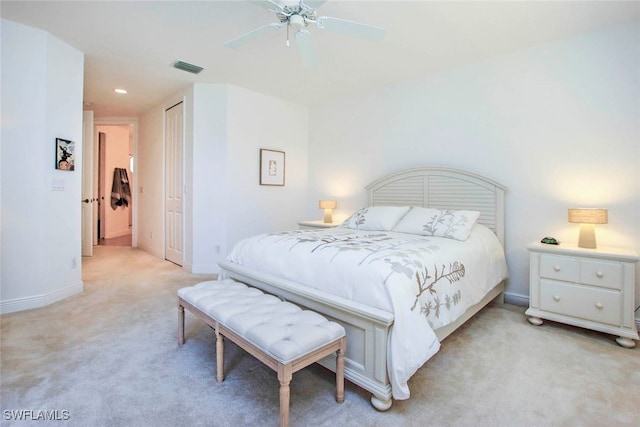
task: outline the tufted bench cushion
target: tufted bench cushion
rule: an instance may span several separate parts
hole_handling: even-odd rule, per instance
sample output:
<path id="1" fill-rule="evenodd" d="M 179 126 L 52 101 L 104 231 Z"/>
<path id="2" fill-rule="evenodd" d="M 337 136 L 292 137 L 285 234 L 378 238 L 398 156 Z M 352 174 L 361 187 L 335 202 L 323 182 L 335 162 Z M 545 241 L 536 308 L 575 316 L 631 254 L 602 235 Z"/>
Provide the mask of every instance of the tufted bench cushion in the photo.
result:
<path id="1" fill-rule="evenodd" d="M 180 344 L 184 344 L 184 307 L 215 329 L 216 334 L 217 378 L 220 383 L 223 379 L 223 337 L 230 339 L 277 372 L 281 383 L 280 397 L 281 425 L 288 425 L 289 391 L 289 384 L 292 374 L 332 353 L 337 353 L 336 381 L 337 385 L 336 400 L 341 403 L 344 399 L 344 353 L 346 349 L 346 339 L 344 327 L 312 311 L 302 309 L 295 305 L 231 279 L 204 282 L 178 290 L 179 324 L 178 339 Z"/>

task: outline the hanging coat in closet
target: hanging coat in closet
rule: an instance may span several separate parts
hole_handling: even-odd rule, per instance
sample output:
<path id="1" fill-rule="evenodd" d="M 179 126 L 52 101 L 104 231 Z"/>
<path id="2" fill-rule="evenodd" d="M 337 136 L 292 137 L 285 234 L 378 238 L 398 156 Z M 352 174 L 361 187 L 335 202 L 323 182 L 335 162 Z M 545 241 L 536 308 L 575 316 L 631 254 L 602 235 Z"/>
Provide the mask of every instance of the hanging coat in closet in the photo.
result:
<path id="1" fill-rule="evenodd" d="M 131 200 L 131 194 L 127 172 L 127 170 L 122 168 L 114 168 L 113 181 L 111 196 L 111 206 L 114 211 L 120 206 L 127 207 Z"/>

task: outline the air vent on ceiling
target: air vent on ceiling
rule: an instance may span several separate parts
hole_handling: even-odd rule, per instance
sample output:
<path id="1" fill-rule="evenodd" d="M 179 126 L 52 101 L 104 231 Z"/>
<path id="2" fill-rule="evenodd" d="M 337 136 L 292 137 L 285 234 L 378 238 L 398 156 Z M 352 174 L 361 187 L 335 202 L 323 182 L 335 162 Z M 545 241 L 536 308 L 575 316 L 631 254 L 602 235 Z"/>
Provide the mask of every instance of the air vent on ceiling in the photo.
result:
<path id="1" fill-rule="evenodd" d="M 200 73 L 203 69 L 204 68 L 191 64 L 178 60 L 173 64 L 174 68 L 175 68 L 195 74 L 196 74 Z"/>

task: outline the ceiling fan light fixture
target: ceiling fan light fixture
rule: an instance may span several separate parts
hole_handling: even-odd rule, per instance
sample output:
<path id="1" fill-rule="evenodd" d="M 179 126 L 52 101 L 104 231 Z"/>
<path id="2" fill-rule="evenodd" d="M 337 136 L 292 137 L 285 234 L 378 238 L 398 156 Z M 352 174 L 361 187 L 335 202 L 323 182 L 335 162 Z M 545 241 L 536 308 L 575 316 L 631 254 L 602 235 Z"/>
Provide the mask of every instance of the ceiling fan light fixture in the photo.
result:
<path id="1" fill-rule="evenodd" d="M 297 14 L 295 14 L 289 17 L 289 24 L 292 28 L 296 29 L 300 29 L 304 27 L 306 25 L 305 20 L 303 17 Z"/>
<path id="2" fill-rule="evenodd" d="M 204 70 L 204 68 L 199 66 L 188 63 L 183 61 L 177 60 L 176 60 L 173 65 L 174 68 L 191 73 L 195 74 L 199 74 L 200 72 Z"/>

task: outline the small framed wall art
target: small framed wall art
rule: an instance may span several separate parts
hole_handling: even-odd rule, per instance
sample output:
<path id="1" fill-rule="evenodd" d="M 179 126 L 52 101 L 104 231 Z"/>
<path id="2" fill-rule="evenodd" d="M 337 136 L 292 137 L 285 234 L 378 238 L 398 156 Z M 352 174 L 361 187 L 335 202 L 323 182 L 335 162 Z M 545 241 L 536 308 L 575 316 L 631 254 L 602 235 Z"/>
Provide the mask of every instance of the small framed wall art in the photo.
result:
<path id="1" fill-rule="evenodd" d="M 285 152 L 266 149 L 260 149 L 260 185 L 279 186 L 285 186 Z"/>
<path id="2" fill-rule="evenodd" d="M 55 168 L 59 170 L 73 171 L 75 167 L 74 142 L 60 138 L 56 138 L 56 159 Z"/>

